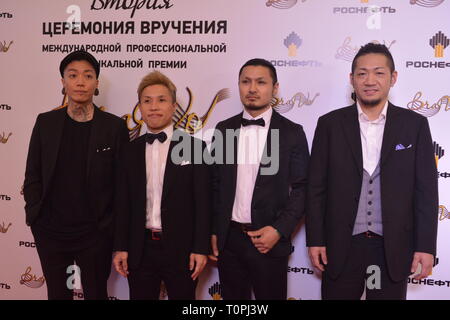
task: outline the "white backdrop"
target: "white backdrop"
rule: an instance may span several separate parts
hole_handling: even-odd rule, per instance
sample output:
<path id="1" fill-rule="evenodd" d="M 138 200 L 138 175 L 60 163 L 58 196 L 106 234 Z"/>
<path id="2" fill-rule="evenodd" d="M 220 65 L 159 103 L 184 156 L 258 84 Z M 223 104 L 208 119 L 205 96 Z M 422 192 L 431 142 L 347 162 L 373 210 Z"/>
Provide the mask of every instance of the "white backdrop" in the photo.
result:
<path id="1" fill-rule="evenodd" d="M 273 62 L 278 70 L 281 103 L 277 108 L 288 118 L 303 125 L 310 146 L 318 116 L 351 103 L 349 77 L 352 58 L 360 46 L 371 41 L 383 42 L 391 49 L 399 75 L 397 84 L 391 91 L 390 99 L 394 104 L 415 109 L 428 116 L 437 151 L 440 201 L 438 247 L 438 263 L 428 280 L 409 284 L 408 299 L 450 299 L 450 274 L 448 241 L 450 197 L 449 190 L 450 165 L 444 151 L 450 144 L 446 128 L 450 114 L 450 49 L 446 50 L 450 33 L 450 1 L 440 0 L 320 0 L 233 0 L 117 0 L 113 2 L 104 0 L 20 0 L 1 0 L 0 7 L 0 250 L 0 299 L 46 299 L 46 288 L 32 236 L 25 222 L 23 197 L 20 192 L 24 176 L 26 156 L 31 131 L 37 115 L 62 104 L 59 62 L 69 52 L 80 46 L 92 52 L 103 65 L 100 76 L 100 95 L 95 100 L 96 104 L 119 116 L 131 115 L 137 100 L 136 89 L 141 78 L 152 69 L 158 69 L 173 79 L 178 88 L 178 101 L 185 110 L 191 105 L 188 114 L 196 113 L 200 117 L 211 111 L 203 122 L 203 129 L 212 129 L 217 122 L 240 112 L 241 108 L 237 87 L 237 77 L 240 66 L 250 58 L 261 57 Z M 305 248 L 303 225 L 294 237 L 295 251 L 289 261 L 288 297 L 295 299 L 320 299 L 320 279 L 310 265 Z M 199 299 L 219 298 L 217 269 L 211 265 L 202 275 L 198 290 Z M 128 283 L 113 271 L 109 283 L 111 299 L 128 299 Z M 216 104 L 211 103 L 220 89 L 229 89 Z M 77 23 L 78 29 L 68 29 L 66 21 Z M 136 125 L 130 116 L 129 129 Z M 122 8 L 136 5 L 136 10 Z M 192 92 L 191 100 L 186 87 Z M 210 139 L 207 133 L 203 138 Z"/>

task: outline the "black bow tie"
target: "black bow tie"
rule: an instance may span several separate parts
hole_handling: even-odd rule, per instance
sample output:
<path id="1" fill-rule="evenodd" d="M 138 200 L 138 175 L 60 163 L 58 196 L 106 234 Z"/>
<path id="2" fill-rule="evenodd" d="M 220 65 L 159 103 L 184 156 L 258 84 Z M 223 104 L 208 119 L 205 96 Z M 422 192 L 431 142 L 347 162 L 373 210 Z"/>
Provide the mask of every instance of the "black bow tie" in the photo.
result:
<path id="1" fill-rule="evenodd" d="M 255 120 L 251 120 L 243 118 L 242 117 L 241 122 L 242 126 L 256 125 L 264 127 L 265 126 L 265 122 L 263 118 L 262 118 Z"/>
<path id="2" fill-rule="evenodd" d="M 167 137 L 166 133 L 162 131 L 163 132 L 157 133 L 159 134 L 147 133 L 146 136 L 146 142 L 150 144 L 154 144 L 153 143 L 157 138 L 162 144 L 167 138 Z"/>

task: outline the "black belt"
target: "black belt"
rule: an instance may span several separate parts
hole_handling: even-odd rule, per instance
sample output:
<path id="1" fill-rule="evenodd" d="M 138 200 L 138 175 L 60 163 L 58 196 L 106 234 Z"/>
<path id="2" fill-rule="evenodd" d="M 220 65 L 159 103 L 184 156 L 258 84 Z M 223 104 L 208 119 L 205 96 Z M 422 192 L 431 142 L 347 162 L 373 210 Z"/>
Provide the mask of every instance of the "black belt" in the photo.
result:
<path id="1" fill-rule="evenodd" d="M 253 231 L 258 230 L 250 223 L 241 223 L 231 220 L 230 223 L 230 227 L 237 229 L 238 229 L 243 232 L 246 233 L 249 231 Z"/>
<path id="2" fill-rule="evenodd" d="M 368 231 L 364 232 L 358 235 L 361 235 L 367 238 L 382 238 L 384 237 L 371 231 Z"/>
<path id="3" fill-rule="evenodd" d="M 152 240 L 157 240 L 155 241 L 161 240 L 162 236 L 162 231 L 160 230 L 146 229 L 146 232 L 151 239 Z"/>

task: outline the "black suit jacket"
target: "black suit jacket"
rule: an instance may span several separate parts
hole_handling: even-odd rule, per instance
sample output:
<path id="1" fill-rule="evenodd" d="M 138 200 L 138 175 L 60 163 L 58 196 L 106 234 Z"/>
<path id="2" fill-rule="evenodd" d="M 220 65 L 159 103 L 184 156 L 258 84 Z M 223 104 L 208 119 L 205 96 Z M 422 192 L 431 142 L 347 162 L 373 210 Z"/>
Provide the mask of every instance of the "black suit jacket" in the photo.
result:
<path id="1" fill-rule="evenodd" d="M 409 274 L 414 252 L 424 252 L 436 255 L 436 245 L 438 205 L 437 171 L 430 131 L 427 119 L 409 110 L 397 107 L 389 103 L 387 112 L 381 152 L 380 166 L 381 200 L 384 243 L 389 274 L 394 281 L 404 280 Z M 357 212 L 362 183 L 363 167 L 362 151 L 357 108 L 355 105 L 333 111 L 319 118 L 312 147 L 308 191 L 307 211 L 306 218 L 307 246 L 326 246 L 328 262 L 326 269 L 332 278 L 338 278 L 349 252 L 350 243 Z M 411 147 L 401 150 L 395 151 L 397 144 Z"/>
<path id="2" fill-rule="evenodd" d="M 274 109 L 271 120 L 265 147 L 271 157 L 279 156 L 279 165 L 278 172 L 273 175 L 261 175 L 261 169 L 268 166 L 261 163 L 253 192 L 251 211 L 252 223 L 257 229 L 270 225 L 277 229 L 283 236 L 267 255 L 274 256 L 283 256 L 288 255 L 292 252 L 291 235 L 297 226 L 304 213 L 304 206 L 306 190 L 309 153 L 307 142 L 302 126 L 291 121 L 280 115 Z M 223 139 L 214 138 L 211 153 L 217 158 L 218 151 L 223 153 L 224 164 L 214 164 L 213 179 L 214 218 L 213 233 L 217 235 L 219 252 L 224 248 L 232 213 L 236 190 L 237 170 L 237 155 L 238 135 L 234 140 L 234 154 L 232 164 L 227 164 L 226 160 L 228 153 L 224 143 L 221 147 L 218 141 Z M 227 129 L 238 130 L 241 126 L 242 113 L 216 124 L 216 133 L 221 135 L 225 138 Z M 279 152 L 275 154 L 270 154 L 272 144 L 271 129 L 279 130 Z"/>
<path id="3" fill-rule="evenodd" d="M 88 148 L 87 173 L 87 185 L 88 205 L 91 214 L 97 218 L 99 230 L 107 228 L 112 232 L 112 223 L 117 205 L 115 201 L 117 195 L 123 192 L 123 188 L 118 182 L 120 172 L 124 147 L 129 141 L 128 130 L 124 120 L 112 114 L 101 111 L 95 106 Z M 32 225 L 40 213 L 42 205 L 45 200 L 51 185 L 60 145 L 67 109 L 64 108 L 39 114 L 32 132 L 27 159 L 24 186 L 23 191 L 26 204 L 25 208 L 27 225 Z"/>
<path id="4" fill-rule="evenodd" d="M 204 142 L 194 138 L 183 132 L 176 130 L 172 139 L 170 143 L 164 175 L 161 205 L 162 241 L 164 247 L 170 258 L 174 263 L 187 264 L 190 253 L 205 254 L 210 254 L 210 230 L 211 226 L 210 167 L 203 162 L 198 164 L 193 161 L 205 150 L 206 146 Z M 145 134 L 130 143 L 127 165 L 124 178 L 127 191 L 125 194 L 127 206 L 123 208 L 117 217 L 115 245 L 115 251 L 128 251 L 128 264 L 132 270 L 139 266 L 143 254 L 145 239 L 147 197 L 146 192 L 146 162 L 145 153 L 146 145 Z M 188 164 L 174 163 L 170 154 L 175 147 L 179 147 L 183 141 L 187 141 L 191 147 L 190 152 L 181 152 L 182 158 Z M 178 143 L 175 137 L 176 132 L 181 133 L 182 138 Z M 175 150 L 178 155 L 179 150 Z"/>

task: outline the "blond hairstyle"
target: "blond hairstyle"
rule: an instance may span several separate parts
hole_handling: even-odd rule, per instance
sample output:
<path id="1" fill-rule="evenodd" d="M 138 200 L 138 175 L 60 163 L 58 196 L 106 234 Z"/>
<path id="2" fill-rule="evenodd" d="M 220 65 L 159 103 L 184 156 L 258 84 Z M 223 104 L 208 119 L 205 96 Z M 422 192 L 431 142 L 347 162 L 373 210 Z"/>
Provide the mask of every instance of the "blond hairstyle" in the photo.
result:
<path id="1" fill-rule="evenodd" d="M 172 99 L 175 104 L 176 100 L 176 87 L 172 81 L 166 76 L 162 73 L 158 71 L 152 71 L 143 78 L 140 83 L 137 90 L 139 103 L 140 102 L 141 96 L 142 93 L 145 88 L 152 85 L 162 85 L 166 87 L 169 91 L 171 95 Z"/>

